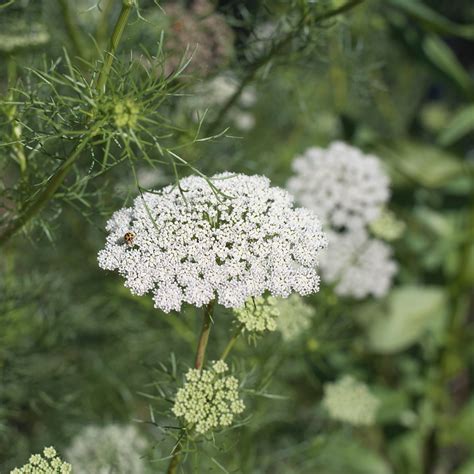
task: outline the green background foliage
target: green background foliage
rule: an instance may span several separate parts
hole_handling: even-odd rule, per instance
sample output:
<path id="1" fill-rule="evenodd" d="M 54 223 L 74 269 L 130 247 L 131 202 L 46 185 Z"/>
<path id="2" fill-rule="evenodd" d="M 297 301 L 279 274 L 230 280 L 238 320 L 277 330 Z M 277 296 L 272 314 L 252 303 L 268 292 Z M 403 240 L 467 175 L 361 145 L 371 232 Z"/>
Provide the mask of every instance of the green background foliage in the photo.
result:
<path id="1" fill-rule="evenodd" d="M 312 326 L 296 342 L 284 343 L 277 332 L 254 341 L 240 338 L 229 361 L 242 381 L 246 410 L 240 424 L 207 440 L 192 440 L 181 473 L 221 472 L 303 474 L 474 473 L 474 137 L 474 6 L 467 0 L 308 1 L 222 0 L 211 2 L 233 31 L 232 55 L 206 78 L 191 72 L 198 53 L 184 55 L 177 71 L 167 76 L 160 67 L 167 62 L 166 43 L 180 31 L 163 23 L 162 3 L 140 0 L 130 12 L 104 91 L 96 83 L 110 55 L 108 43 L 121 9 L 120 1 L 19 0 L 0 5 L 0 354 L 0 473 L 25 463 L 30 454 L 52 444 L 62 453 L 84 425 L 135 422 L 151 442 L 147 458 L 149 472 L 164 472 L 176 438 L 169 402 L 192 360 L 200 325 L 200 310 L 188 307 L 180 314 L 165 315 L 154 308 L 150 297 L 132 297 L 118 276 L 98 269 L 96 255 L 104 244 L 106 219 L 149 187 L 144 178 L 151 175 L 157 188 L 197 171 L 207 176 L 224 170 L 267 175 L 275 185 L 284 186 L 291 173 L 291 160 L 310 146 L 324 146 L 338 138 L 380 156 L 392 179 L 391 208 L 406 230 L 393 244 L 399 269 L 393 290 L 384 299 L 359 301 L 339 298 L 323 282 L 321 291 L 305 300 L 317 311 Z M 321 405 L 324 384 L 350 373 L 366 383 L 381 402 L 375 426 L 354 429 L 330 419 Z M 254 127 L 243 132 L 231 121 L 230 102 L 211 106 L 198 120 L 186 104 L 198 85 L 223 71 L 231 72 L 238 84 L 255 87 Z M 234 330 L 231 312 L 218 306 L 207 358 L 216 359 Z M 277 25 L 270 40 L 258 49 L 251 40 L 263 24 Z M 158 72 L 145 67 L 152 60 Z"/>

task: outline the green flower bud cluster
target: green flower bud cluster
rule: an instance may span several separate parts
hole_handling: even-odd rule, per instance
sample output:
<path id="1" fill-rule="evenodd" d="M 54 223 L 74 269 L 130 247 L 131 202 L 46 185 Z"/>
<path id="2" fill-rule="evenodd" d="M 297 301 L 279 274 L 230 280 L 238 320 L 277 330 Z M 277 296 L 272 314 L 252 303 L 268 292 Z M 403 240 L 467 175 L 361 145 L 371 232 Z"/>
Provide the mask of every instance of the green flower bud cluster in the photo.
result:
<path id="1" fill-rule="evenodd" d="M 238 388 L 239 384 L 236 378 L 225 374 L 229 369 L 226 363 L 221 360 L 213 363 L 210 369 L 190 369 L 185 376 L 186 381 L 183 387 L 178 390 L 172 411 L 177 417 L 184 418 L 186 423 L 193 426 L 198 433 L 203 433 L 231 425 L 235 415 L 242 413 L 245 407 L 244 403 L 239 397 Z"/>
<path id="2" fill-rule="evenodd" d="M 296 339 L 304 332 L 309 329 L 311 325 L 311 321 L 315 314 L 314 308 L 304 302 L 300 295 L 296 294 L 292 294 L 287 299 L 278 298 L 276 307 L 279 311 L 279 315 L 276 321 L 277 328 L 281 333 L 284 340 L 288 342 Z"/>
<path id="3" fill-rule="evenodd" d="M 370 425 L 374 423 L 377 410 L 380 402 L 369 390 L 365 384 L 357 381 L 352 376 L 346 375 L 334 383 L 329 383 L 324 386 L 324 393 L 323 406 L 327 409 L 331 418 L 355 425 Z"/>
<path id="4" fill-rule="evenodd" d="M 138 105 L 131 99 L 124 100 L 126 101 L 116 103 L 114 106 L 114 117 L 115 125 L 119 128 L 134 128 L 137 123 L 139 112 L 140 111 Z"/>
<path id="5" fill-rule="evenodd" d="M 56 450 L 52 447 L 45 447 L 42 454 L 34 454 L 29 458 L 29 462 L 22 467 L 13 469 L 10 474 L 68 474 L 72 472 L 72 466 L 68 463 L 62 461 L 57 455 Z"/>
<path id="6" fill-rule="evenodd" d="M 382 239 L 388 241 L 392 241 L 397 239 L 401 237 L 405 230 L 405 223 L 397 219 L 394 213 L 384 208 L 376 219 L 369 223 L 369 227 L 374 236 Z"/>
<path id="7" fill-rule="evenodd" d="M 273 297 L 255 297 L 247 300 L 242 308 L 234 309 L 234 312 L 238 321 L 243 324 L 246 331 L 253 332 L 275 331 L 277 328 L 277 319 L 280 313 L 279 309 L 276 305 L 277 300 Z"/>

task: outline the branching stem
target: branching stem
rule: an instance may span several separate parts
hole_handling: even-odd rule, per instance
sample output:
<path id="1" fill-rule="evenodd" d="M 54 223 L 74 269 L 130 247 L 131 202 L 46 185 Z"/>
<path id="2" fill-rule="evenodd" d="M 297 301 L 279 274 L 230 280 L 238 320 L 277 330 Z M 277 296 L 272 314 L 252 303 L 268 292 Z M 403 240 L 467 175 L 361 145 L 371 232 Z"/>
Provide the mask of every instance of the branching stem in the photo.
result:
<path id="1" fill-rule="evenodd" d="M 205 306 L 203 317 L 202 325 L 197 347 L 195 361 L 195 369 L 202 370 L 204 363 L 206 350 L 212 325 L 212 318 L 215 302 L 216 301 L 212 301 Z M 179 465 L 181 458 L 181 444 L 178 440 L 178 443 L 175 447 L 167 470 L 167 474 L 175 474 Z"/>
<path id="2" fill-rule="evenodd" d="M 272 46 L 268 52 L 262 56 L 256 59 L 253 63 L 249 65 L 249 71 L 243 79 L 237 89 L 227 101 L 220 110 L 215 120 L 213 120 L 207 129 L 208 134 L 214 133 L 220 125 L 222 120 L 226 115 L 230 108 L 237 102 L 246 86 L 254 79 L 260 69 L 264 66 L 286 46 L 299 32 L 306 20 L 306 16 L 304 15 L 295 27 Z M 350 0 L 339 7 L 323 14 L 312 20 L 316 23 L 327 20 L 352 9 L 365 0 Z"/>
<path id="3" fill-rule="evenodd" d="M 53 196 L 64 180 L 67 174 L 82 151 L 87 144 L 90 138 L 85 138 L 77 144 L 71 152 L 68 158 L 61 164 L 53 175 L 49 180 L 44 190 L 39 195 L 15 220 L 4 230 L 0 236 L 0 245 L 4 244 L 8 239 L 26 224 L 27 224 L 29 220 L 37 214 L 42 208 Z"/>
<path id="4" fill-rule="evenodd" d="M 73 149 L 68 157 L 56 170 L 36 199 L 22 211 L 18 217 L 12 221 L 0 235 L 0 246 L 4 244 L 7 240 L 19 230 L 41 210 L 54 195 L 63 182 L 65 178 L 87 144 L 99 130 L 95 130 L 81 140 Z M 126 25 L 128 17 L 134 5 L 134 0 L 122 0 L 122 9 L 113 31 L 110 42 L 110 46 L 105 58 L 99 77 L 97 84 L 97 90 L 101 93 L 105 92 L 106 85 L 112 66 L 116 51 Z"/>
<path id="5" fill-rule="evenodd" d="M 69 5 L 68 0 L 58 0 L 62 11 L 64 22 L 66 29 L 68 35 L 75 50 L 79 57 L 87 60 L 87 54 L 83 42 L 83 37 L 77 23 L 77 19 L 72 17 Z"/>
<path id="6" fill-rule="evenodd" d="M 167 470 L 167 474 L 175 474 L 179 465 L 181 457 L 181 443 L 177 444 L 173 452 L 173 455 L 170 461 L 170 463 Z"/>
<path id="7" fill-rule="evenodd" d="M 211 301 L 205 308 L 203 317 L 203 321 L 200 335 L 197 348 L 195 360 L 195 368 L 201 370 L 204 364 L 205 354 L 207 346 L 212 323 L 212 317 L 214 305 L 214 301 Z"/>
<path id="8" fill-rule="evenodd" d="M 229 341 L 222 354 L 220 358 L 220 359 L 224 361 L 227 357 L 242 333 L 242 332 L 244 328 L 244 324 L 241 324 L 236 330 Z"/>
<path id="9" fill-rule="evenodd" d="M 134 0 L 123 0 L 120 14 L 114 28 L 110 41 L 109 48 L 105 55 L 103 67 L 102 68 L 97 83 L 97 90 L 104 93 L 115 55 L 129 16 L 134 4 Z"/>

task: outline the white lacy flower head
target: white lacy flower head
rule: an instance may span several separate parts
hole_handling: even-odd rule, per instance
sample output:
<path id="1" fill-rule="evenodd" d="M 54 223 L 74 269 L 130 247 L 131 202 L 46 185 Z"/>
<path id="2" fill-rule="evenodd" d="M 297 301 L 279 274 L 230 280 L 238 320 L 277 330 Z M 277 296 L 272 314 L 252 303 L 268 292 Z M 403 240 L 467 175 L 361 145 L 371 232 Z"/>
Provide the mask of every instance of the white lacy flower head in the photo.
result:
<path id="1" fill-rule="evenodd" d="M 183 387 L 178 390 L 172 410 L 177 417 L 184 418 L 185 422 L 195 428 L 196 432 L 203 433 L 231 425 L 235 416 L 243 412 L 245 405 L 239 397 L 238 389 L 239 385 L 238 381 L 235 377 L 224 374 L 229 370 L 227 364 L 221 360 L 212 363 L 211 368 L 202 370 L 196 369 L 190 369 L 185 376 L 186 381 Z"/>
<path id="2" fill-rule="evenodd" d="M 246 301 L 243 307 L 234 309 L 234 311 L 236 318 L 243 326 L 246 331 L 251 332 L 275 331 L 277 327 L 276 319 L 279 317 L 279 311 L 276 305 L 276 299 L 272 297 L 257 297 L 255 298 L 251 298 Z"/>
<path id="3" fill-rule="evenodd" d="M 61 460 L 58 456 L 55 449 L 52 447 L 45 447 L 42 454 L 35 454 L 30 456 L 29 462 L 22 467 L 13 469 L 10 474 L 64 474 L 70 474 L 72 471 L 72 465 Z"/>
<path id="4" fill-rule="evenodd" d="M 370 295 L 378 298 L 383 297 L 391 287 L 392 280 L 397 271 L 397 263 L 391 259 L 392 253 L 391 247 L 385 243 L 376 239 L 370 238 L 364 229 L 356 229 L 340 233 L 328 232 L 329 244 L 321 256 L 321 271 L 323 280 L 327 283 L 335 283 L 335 293 L 341 296 L 350 296 L 360 300 Z"/>
<path id="5" fill-rule="evenodd" d="M 123 425 L 112 424 L 104 426 L 90 426 L 86 427 L 74 437 L 66 453 L 66 458 L 74 465 L 74 474 L 108 474 L 112 472 L 122 474 L 141 474 L 146 472 L 146 466 L 142 457 L 148 445 L 147 441 L 134 425 Z"/>
<path id="6" fill-rule="evenodd" d="M 310 328 L 312 320 L 315 314 L 315 311 L 313 307 L 305 303 L 303 299 L 298 294 L 292 294 L 289 298 L 285 299 L 278 298 L 276 304 L 279 311 L 279 315 L 276 321 L 277 328 L 281 333 L 284 340 L 288 342 L 297 339 L 299 336 Z"/>
<path id="7" fill-rule="evenodd" d="M 166 312 L 180 309 L 184 302 L 200 307 L 214 300 L 228 308 L 241 308 L 248 298 L 260 296 L 267 291 L 274 296 L 288 297 L 293 291 L 304 295 L 319 291 L 319 278 L 316 269 L 320 252 L 327 244 L 317 216 L 309 210 L 294 207 L 291 195 L 282 189 L 272 186 L 266 177 L 224 173 L 211 178 L 212 188 L 204 178 L 193 176 L 180 180 L 180 187 L 169 186 L 156 193 L 147 193 L 136 198 L 133 207 L 121 209 L 114 214 L 107 224 L 108 235 L 105 249 L 99 252 L 98 261 L 101 268 L 118 271 L 125 279 L 125 285 L 135 295 L 153 294 L 155 306 Z"/>
<path id="8" fill-rule="evenodd" d="M 356 425 L 370 425 L 374 423 L 377 410 L 380 403 L 378 399 L 373 395 L 365 384 L 356 380 L 351 376 L 346 375 L 336 382 L 325 384 L 324 389 L 324 396 L 322 404 L 329 412 L 331 418 Z"/>
<path id="9" fill-rule="evenodd" d="M 358 149 L 341 142 L 333 142 L 328 149 L 316 148 L 309 148 L 303 155 L 296 158 L 293 163 L 295 175 L 288 180 L 287 188 L 303 206 L 315 211 L 325 224 L 331 225 L 337 228 L 349 228 L 362 227 L 378 216 L 382 207 L 389 198 L 389 180 L 383 170 L 379 159 L 372 155 L 365 155 Z"/>

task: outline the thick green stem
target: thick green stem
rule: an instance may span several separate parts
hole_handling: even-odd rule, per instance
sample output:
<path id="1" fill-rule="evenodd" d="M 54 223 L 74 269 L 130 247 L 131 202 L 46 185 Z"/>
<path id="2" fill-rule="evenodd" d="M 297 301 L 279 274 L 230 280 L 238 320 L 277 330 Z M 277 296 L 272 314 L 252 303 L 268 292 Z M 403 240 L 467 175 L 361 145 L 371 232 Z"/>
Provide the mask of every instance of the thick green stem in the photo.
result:
<path id="1" fill-rule="evenodd" d="M 102 11 L 97 27 L 96 31 L 95 36 L 97 43 L 101 49 L 104 47 L 107 39 L 108 29 L 109 17 L 112 11 L 112 8 L 114 4 L 114 0 L 106 0 L 104 4 L 101 5 Z"/>
<path id="2" fill-rule="evenodd" d="M 201 371 L 204 364 L 207 345 L 212 324 L 212 318 L 215 301 L 211 301 L 208 305 L 205 306 L 201 330 L 197 347 L 195 361 L 195 368 Z M 181 444 L 179 441 L 174 450 L 167 470 L 167 474 L 175 474 L 179 465 L 181 458 Z"/>
<path id="3" fill-rule="evenodd" d="M 233 335 L 229 341 L 220 358 L 220 359 L 224 361 L 227 357 L 242 333 L 244 326 L 242 323 L 236 330 Z"/>
<path id="4" fill-rule="evenodd" d="M 79 57 L 87 60 L 87 55 L 86 50 L 83 43 L 83 37 L 77 23 L 77 19 L 72 17 L 69 5 L 68 0 L 58 0 L 62 10 L 64 22 L 68 35 L 75 50 Z"/>
<path id="5" fill-rule="evenodd" d="M 69 156 L 58 168 L 54 174 L 49 180 L 45 188 L 33 202 L 4 230 L 0 236 L 0 245 L 4 244 L 7 240 L 27 223 L 30 219 L 36 215 L 53 196 L 64 180 L 67 174 L 82 151 L 90 139 L 86 138 L 77 145 L 72 151 Z"/>
<path id="6" fill-rule="evenodd" d="M 181 444 L 177 444 L 175 448 L 169 465 L 167 470 L 167 474 L 175 474 L 179 465 L 181 457 Z"/>
<path id="7" fill-rule="evenodd" d="M 196 354 L 195 361 L 195 368 L 201 370 L 203 366 L 204 362 L 207 345 L 211 328 L 212 322 L 212 316 L 214 305 L 214 300 L 206 306 L 204 310 L 203 321 Z"/>
<path id="8" fill-rule="evenodd" d="M 212 322 L 212 317 L 214 302 L 212 302 L 206 306 L 203 318 L 203 323 L 197 349 L 195 364 L 195 369 L 202 369 L 204 363 L 205 353 L 206 349 Z M 177 444 L 175 448 L 169 465 L 167 470 L 167 474 L 175 474 L 179 465 L 181 458 L 181 444 Z M 223 352 L 219 360 L 225 360 L 234 346 L 236 342 L 242 333 L 244 326 L 242 323 L 236 330 L 230 340 Z"/>
<path id="9" fill-rule="evenodd" d="M 114 28 L 111 38 L 108 50 L 105 54 L 104 63 L 97 82 L 97 90 L 101 92 L 105 92 L 106 85 L 112 66 L 113 61 L 121 38 L 131 11 L 134 5 L 134 0 L 123 0 L 120 14 Z"/>

